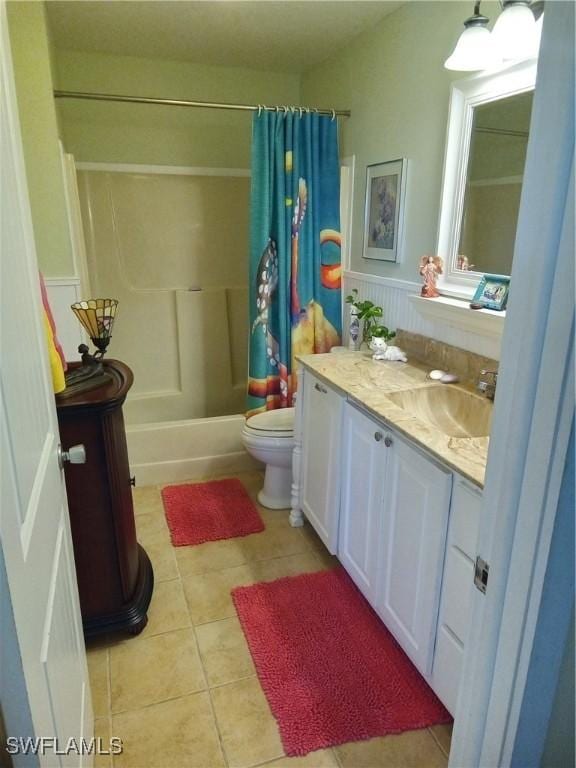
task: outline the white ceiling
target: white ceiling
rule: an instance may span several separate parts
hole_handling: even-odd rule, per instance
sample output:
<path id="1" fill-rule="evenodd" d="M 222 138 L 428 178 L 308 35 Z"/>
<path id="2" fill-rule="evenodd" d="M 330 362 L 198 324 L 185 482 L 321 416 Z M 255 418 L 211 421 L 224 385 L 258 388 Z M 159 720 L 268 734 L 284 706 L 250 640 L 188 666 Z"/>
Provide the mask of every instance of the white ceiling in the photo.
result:
<path id="1" fill-rule="evenodd" d="M 387 0 L 123 0 L 47 0 L 49 21 L 54 43 L 58 48 L 170 59 L 225 66 L 235 66 L 272 71 L 299 73 L 306 71 L 334 55 L 338 49 L 366 28 L 370 27 L 404 3 Z"/>

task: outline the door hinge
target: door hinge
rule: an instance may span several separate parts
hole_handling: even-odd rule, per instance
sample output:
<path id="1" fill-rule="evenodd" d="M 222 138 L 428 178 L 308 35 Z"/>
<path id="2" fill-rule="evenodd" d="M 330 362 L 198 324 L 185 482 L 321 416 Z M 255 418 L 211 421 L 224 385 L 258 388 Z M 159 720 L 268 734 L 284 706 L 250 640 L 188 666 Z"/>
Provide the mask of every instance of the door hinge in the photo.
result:
<path id="1" fill-rule="evenodd" d="M 479 556 L 477 556 L 475 565 L 474 582 L 476 588 L 484 594 L 486 593 L 489 571 L 489 564 Z"/>

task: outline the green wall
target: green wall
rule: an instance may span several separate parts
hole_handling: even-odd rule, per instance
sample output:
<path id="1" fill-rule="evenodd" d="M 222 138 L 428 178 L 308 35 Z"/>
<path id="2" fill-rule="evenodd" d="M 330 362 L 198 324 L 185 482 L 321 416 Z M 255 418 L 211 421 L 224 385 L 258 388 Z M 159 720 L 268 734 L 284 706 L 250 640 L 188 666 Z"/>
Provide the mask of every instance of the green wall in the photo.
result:
<path id="1" fill-rule="evenodd" d="M 341 121 L 341 156 L 355 155 L 356 162 L 352 238 L 351 267 L 356 271 L 409 280 L 418 280 L 417 265 L 421 255 L 435 252 L 451 79 L 462 77 L 462 73 L 451 73 L 443 68 L 443 62 L 451 52 L 466 19 L 472 12 L 471 2 L 409 2 L 361 35 L 329 61 L 303 76 L 301 91 L 303 102 L 323 106 L 352 109 L 352 117 Z M 404 254 L 402 263 L 393 265 L 362 258 L 366 165 L 401 158 L 409 159 L 409 171 L 404 223 Z M 482 12 L 494 20 L 497 15 L 497 2 L 482 3 Z"/>
<path id="2" fill-rule="evenodd" d="M 243 112 L 72 100 L 58 100 L 57 107 L 60 114 L 65 146 L 80 161 L 228 167 L 250 167 L 251 112 Z M 283 74 L 236 68 L 201 65 L 191 63 L 106 54 L 59 50 L 56 54 L 59 88 L 66 90 L 104 92 L 179 99 L 244 103 L 295 104 L 299 102 L 299 77 L 295 74 Z"/>
<path id="3" fill-rule="evenodd" d="M 68 276 L 74 272 L 59 148 L 57 119 L 52 92 L 51 55 L 44 4 L 37 2 L 8 2 L 7 7 L 10 39 L 16 86 L 20 122 L 37 254 L 40 267 L 46 276 Z"/>

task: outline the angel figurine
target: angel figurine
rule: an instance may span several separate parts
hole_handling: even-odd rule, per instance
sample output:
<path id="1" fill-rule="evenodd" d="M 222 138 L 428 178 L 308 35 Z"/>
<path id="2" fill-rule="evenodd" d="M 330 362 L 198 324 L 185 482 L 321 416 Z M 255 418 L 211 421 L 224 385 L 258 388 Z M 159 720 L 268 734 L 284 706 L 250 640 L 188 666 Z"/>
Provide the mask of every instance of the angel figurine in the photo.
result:
<path id="1" fill-rule="evenodd" d="M 437 286 L 438 276 L 443 273 L 443 262 L 440 256 L 436 256 L 427 255 L 422 257 L 420 264 L 419 273 L 423 279 L 423 285 L 421 291 L 421 296 L 429 298 L 437 297 L 440 295 Z"/>

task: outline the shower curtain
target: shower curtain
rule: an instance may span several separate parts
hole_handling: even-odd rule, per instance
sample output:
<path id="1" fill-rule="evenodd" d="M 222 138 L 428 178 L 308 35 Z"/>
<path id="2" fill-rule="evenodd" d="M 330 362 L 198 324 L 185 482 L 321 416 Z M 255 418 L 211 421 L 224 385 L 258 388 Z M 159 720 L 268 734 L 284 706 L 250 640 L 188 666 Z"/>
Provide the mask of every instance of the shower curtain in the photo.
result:
<path id="1" fill-rule="evenodd" d="M 258 113 L 253 120 L 249 299 L 250 309 L 250 327 L 248 413 L 293 406 L 296 382 L 294 357 L 299 354 L 326 352 L 341 341 L 341 273 L 340 252 L 341 238 L 339 229 L 340 181 L 336 120 L 328 116 L 287 111 Z"/>

